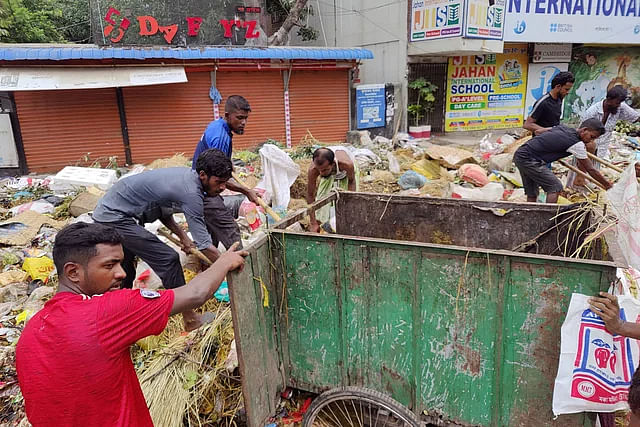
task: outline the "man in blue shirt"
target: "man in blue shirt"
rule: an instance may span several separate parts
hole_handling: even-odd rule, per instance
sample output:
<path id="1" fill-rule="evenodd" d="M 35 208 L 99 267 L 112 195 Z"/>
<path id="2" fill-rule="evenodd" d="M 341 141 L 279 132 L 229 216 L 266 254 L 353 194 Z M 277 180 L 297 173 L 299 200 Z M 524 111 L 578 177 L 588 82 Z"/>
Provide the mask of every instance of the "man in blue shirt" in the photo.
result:
<path id="1" fill-rule="evenodd" d="M 233 95 L 226 100 L 224 117 L 211 122 L 207 127 L 195 149 L 192 165 L 195 167 L 198 156 L 204 151 L 212 148 L 220 150 L 230 159 L 232 155 L 232 143 L 233 133 L 240 135 L 244 133 L 247 120 L 251 109 L 249 103 L 243 96 Z M 233 203 L 226 203 L 222 196 L 217 195 L 207 195 L 204 200 L 204 212 L 206 224 L 215 246 L 220 242 L 228 249 L 234 242 L 241 242 L 240 232 L 235 220 L 237 216 L 237 208 L 233 213 L 230 207 Z M 229 190 L 241 193 L 254 203 L 258 204 L 258 196 L 254 191 L 241 185 L 231 178 L 226 185 Z"/>

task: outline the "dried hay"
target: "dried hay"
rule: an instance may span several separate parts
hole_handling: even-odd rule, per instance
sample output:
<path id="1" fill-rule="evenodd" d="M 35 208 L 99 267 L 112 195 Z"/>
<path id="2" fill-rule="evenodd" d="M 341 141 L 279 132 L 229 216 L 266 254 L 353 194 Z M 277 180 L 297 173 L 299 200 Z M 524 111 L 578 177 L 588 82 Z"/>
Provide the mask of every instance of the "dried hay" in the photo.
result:
<path id="1" fill-rule="evenodd" d="M 156 159 L 146 166 L 149 169 L 156 169 L 176 167 L 191 167 L 192 159 L 185 157 L 184 153 L 178 153 L 173 156 L 168 158 Z"/>
<path id="2" fill-rule="evenodd" d="M 183 329 L 181 316 L 173 316 L 164 331 L 158 338 L 155 348 L 148 350 L 136 347 L 132 355 L 145 398 L 155 425 L 170 427 L 180 427 L 184 425 L 233 425 L 235 416 L 242 405 L 241 385 L 239 379 L 228 375 L 225 364 L 234 337 L 230 306 L 214 299 L 208 302 L 203 308 L 216 314 L 215 321 L 186 335 L 182 333 Z"/>
<path id="3" fill-rule="evenodd" d="M 290 189 L 291 198 L 302 199 L 306 199 L 307 193 L 307 172 L 311 166 L 312 160 L 311 158 L 303 158 L 295 161 L 295 162 L 300 168 L 300 173 Z"/>

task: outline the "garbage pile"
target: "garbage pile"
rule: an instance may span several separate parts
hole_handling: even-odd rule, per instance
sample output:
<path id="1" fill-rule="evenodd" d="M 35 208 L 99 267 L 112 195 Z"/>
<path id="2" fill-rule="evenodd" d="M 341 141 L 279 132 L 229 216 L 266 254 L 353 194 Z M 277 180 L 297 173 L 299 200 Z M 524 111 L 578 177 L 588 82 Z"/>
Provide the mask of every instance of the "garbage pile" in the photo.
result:
<path id="1" fill-rule="evenodd" d="M 15 370 L 15 345 L 25 324 L 56 291 L 57 279 L 51 252 L 56 233 L 68 223 L 79 221 L 92 222 L 91 214 L 99 199 L 117 180 L 149 169 L 190 165 L 190 159 L 181 153 L 171 157 L 125 169 L 84 168 L 69 166 L 52 176 L 30 176 L 0 179 L 0 425 L 27 425 Z M 188 334 L 183 334 L 181 321 L 173 318 L 161 336 L 143 339 L 135 346 L 132 356 L 155 425 L 170 426 L 203 424 L 230 425 L 242 415 L 242 400 L 228 296 L 223 288 L 203 310 L 216 312 L 216 321 Z M 414 139 L 405 134 L 399 134 L 391 140 L 380 136 L 372 138 L 368 131 L 352 131 L 343 146 L 357 162 L 360 169 L 361 191 L 423 197 L 445 197 L 492 201 L 526 201 L 520 176 L 513 163 L 513 152 L 530 138 L 522 134 L 487 135 L 474 146 L 439 145 L 431 141 Z M 281 218 L 307 206 L 307 174 L 315 148 L 325 145 L 308 134 L 302 145 L 288 150 L 272 140 L 253 151 L 237 151 L 233 158 L 236 176 L 254 189 Z M 257 238 L 276 220 L 262 208 L 250 202 L 243 196 L 227 190 L 223 195 L 236 201 L 244 245 Z M 635 137 L 615 131 L 611 162 L 618 164 L 635 160 L 640 144 Z M 159 278 L 141 261 L 138 265 L 136 286 L 154 288 L 161 285 Z M 175 248 L 181 255 L 187 281 L 199 271 L 201 265 Z M 565 192 L 558 203 L 596 199 L 597 193 Z M 281 418 L 292 417 L 301 406 L 293 405 Z M 555 164 L 554 173 L 565 177 L 568 170 Z M 157 234 L 161 223 L 147 225 L 148 230 Z M 184 216 L 176 215 L 176 221 L 186 228 Z M 302 220 L 299 227 L 303 229 L 309 224 Z M 173 244 L 159 235 L 166 244 Z"/>

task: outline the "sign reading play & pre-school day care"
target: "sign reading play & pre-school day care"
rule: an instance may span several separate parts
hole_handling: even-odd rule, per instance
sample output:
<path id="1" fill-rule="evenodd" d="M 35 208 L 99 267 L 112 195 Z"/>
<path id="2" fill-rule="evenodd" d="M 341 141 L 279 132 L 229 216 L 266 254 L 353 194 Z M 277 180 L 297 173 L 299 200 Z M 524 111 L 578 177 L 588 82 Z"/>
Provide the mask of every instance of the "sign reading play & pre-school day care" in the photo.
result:
<path id="1" fill-rule="evenodd" d="M 416 41 L 431 40 L 451 37 L 462 36 L 463 32 L 462 17 L 464 9 L 463 0 L 412 0 L 410 41 L 414 42 Z"/>
<path id="2" fill-rule="evenodd" d="M 464 28 L 465 37 L 470 38 L 476 38 L 502 40 L 505 16 L 505 0 L 497 0 L 493 1 L 481 0 L 467 0 L 467 10 Z"/>
<path id="3" fill-rule="evenodd" d="M 90 0 L 92 34 L 98 45 L 171 45 L 175 46 L 198 45 L 244 45 L 248 40 L 253 45 L 261 44 L 266 46 L 266 38 L 259 24 L 259 18 L 264 8 L 262 4 L 264 0 L 258 2 L 261 6 L 246 6 L 240 2 L 224 0 L 194 0 L 187 2 L 178 2 L 167 0 L 108 0 L 102 1 Z"/>
<path id="4" fill-rule="evenodd" d="M 528 58 L 526 45 L 516 47 L 506 47 L 503 54 L 494 54 L 464 57 L 460 56 L 450 58 L 448 68 L 448 86 L 446 104 L 445 131 L 461 131 L 518 127 L 523 126 L 523 111 L 525 104 Z"/>
<path id="5" fill-rule="evenodd" d="M 370 85 L 361 85 L 356 88 L 357 122 L 357 129 L 363 129 L 381 127 L 385 126 L 386 103 L 385 88 L 385 84 L 372 84 Z"/>

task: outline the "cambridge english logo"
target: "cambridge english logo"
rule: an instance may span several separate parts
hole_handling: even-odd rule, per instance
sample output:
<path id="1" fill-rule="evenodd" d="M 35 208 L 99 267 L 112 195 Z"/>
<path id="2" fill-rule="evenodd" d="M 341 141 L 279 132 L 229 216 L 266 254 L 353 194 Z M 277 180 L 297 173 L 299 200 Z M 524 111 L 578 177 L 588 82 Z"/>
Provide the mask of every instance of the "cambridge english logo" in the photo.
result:
<path id="1" fill-rule="evenodd" d="M 526 24 L 524 20 L 522 21 L 518 21 L 517 20 L 516 25 L 513 30 L 515 34 L 523 34 L 526 29 Z"/>

